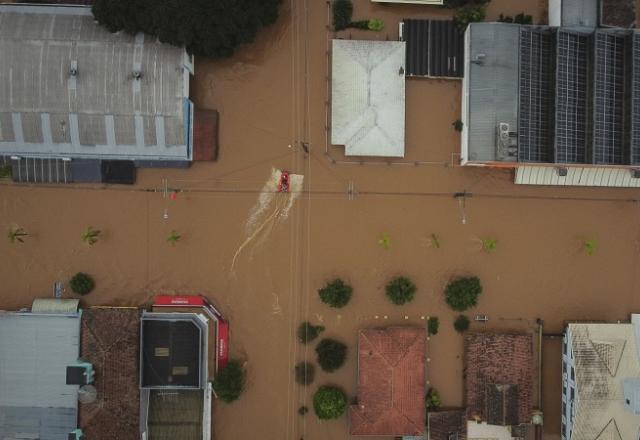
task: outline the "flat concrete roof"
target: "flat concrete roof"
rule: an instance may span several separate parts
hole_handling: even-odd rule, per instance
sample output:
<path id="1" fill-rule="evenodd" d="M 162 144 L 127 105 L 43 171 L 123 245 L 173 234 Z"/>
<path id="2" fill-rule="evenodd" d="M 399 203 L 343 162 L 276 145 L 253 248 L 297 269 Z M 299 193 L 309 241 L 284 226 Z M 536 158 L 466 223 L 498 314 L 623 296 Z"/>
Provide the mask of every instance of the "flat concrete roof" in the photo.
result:
<path id="1" fill-rule="evenodd" d="M 336 145 L 344 145 L 346 156 L 364 156 L 403 157 L 405 146 L 405 63 L 406 42 L 393 41 L 336 40 L 332 41 L 332 107 L 331 144 Z"/>
<path id="2" fill-rule="evenodd" d="M 0 100 L 0 154 L 30 157 L 55 157 L 154 160 L 190 160 L 192 105 L 188 99 L 191 59 L 184 49 L 164 44 L 142 34 L 132 36 L 122 32 L 112 34 L 95 22 L 89 8 L 15 5 L 0 5 Z M 141 72 L 142 77 L 135 80 L 133 71 Z"/>
<path id="3" fill-rule="evenodd" d="M 0 438 L 16 438 L 19 433 L 24 439 L 26 434 L 42 440 L 65 438 L 77 425 L 77 385 L 66 385 L 66 366 L 76 364 L 79 356 L 80 332 L 80 313 L 70 314 L 44 315 L 28 313 L 0 313 Z"/>

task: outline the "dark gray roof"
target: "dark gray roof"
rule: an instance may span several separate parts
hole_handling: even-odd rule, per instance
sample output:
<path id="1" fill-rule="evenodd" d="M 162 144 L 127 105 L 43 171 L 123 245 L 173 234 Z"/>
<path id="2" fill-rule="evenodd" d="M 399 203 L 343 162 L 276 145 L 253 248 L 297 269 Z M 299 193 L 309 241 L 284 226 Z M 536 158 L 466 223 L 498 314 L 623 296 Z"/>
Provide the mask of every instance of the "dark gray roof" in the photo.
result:
<path id="1" fill-rule="evenodd" d="M 464 32 L 451 20 L 404 19 L 402 23 L 401 39 L 407 43 L 406 54 L 406 76 L 451 77 L 462 77 L 464 60 Z"/>
<path id="2" fill-rule="evenodd" d="M 188 101 L 190 58 L 183 49 L 160 43 L 156 39 L 142 34 L 110 33 L 95 22 L 90 9 L 85 7 L 30 6 L 24 5 L 0 5 L 0 91 L 0 154 L 34 157 L 56 157 L 146 160 L 190 160 L 192 104 Z M 135 80 L 133 71 L 141 72 L 142 77 Z"/>

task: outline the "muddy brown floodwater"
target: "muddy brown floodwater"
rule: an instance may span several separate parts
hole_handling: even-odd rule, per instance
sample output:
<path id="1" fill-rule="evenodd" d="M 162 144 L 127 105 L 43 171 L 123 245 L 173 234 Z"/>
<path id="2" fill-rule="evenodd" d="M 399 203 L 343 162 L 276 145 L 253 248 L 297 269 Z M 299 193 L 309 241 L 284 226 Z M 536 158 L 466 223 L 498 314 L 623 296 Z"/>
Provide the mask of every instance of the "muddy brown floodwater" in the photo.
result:
<path id="1" fill-rule="evenodd" d="M 296 415 L 301 404 L 311 407 L 311 395 L 318 385 L 329 383 L 343 387 L 351 398 L 356 394 L 356 332 L 363 327 L 396 324 L 424 325 L 426 316 L 440 317 L 440 332 L 428 341 L 428 381 L 441 392 L 445 406 L 462 406 L 462 339 L 451 327 L 455 316 L 444 304 L 442 288 L 452 275 L 476 274 L 485 288 L 478 306 L 468 314 L 488 314 L 489 322 L 471 328 L 534 328 L 536 318 L 543 318 L 545 332 L 560 332 L 565 319 L 625 319 L 638 308 L 638 268 L 640 245 L 638 191 L 625 189 L 515 187 L 511 171 L 449 167 L 460 140 L 451 125 L 460 113 L 460 81 L 407 80 L 407 160 L 434 162 L 423 166 L 334 165 L 325 153 L 327 12 L 325 0 L 287 1 L 277 24 L 259 34 L 259 42 L 225 61 L 197 60 L 192 87 L 195 104 L 220 111 L 220 155 L 217 163 L 198 163 L 188 170 L 141 170 L 135 187 L 64 186 L 60 187 L 4 185 L 0 186 L 0 227 L 18 224 L 32 234 L 19 246 L 0 239 L 0 308 L 11 309 L 28 306 L 35 297 L 51 295 L 52 284 L 82 270 L 96 276 L 97 289 L 82 300 L 84 304 L 141 305 L 160 293 L 204 294 L 217 304 L 231 321 L 231 355 L 247 361 L 248 381 L 245 395 L 233 405 L 215 404 L 214 437 L 225 440 L 242 438 L 326 440 L 349 439 L 347 417 L 328 422 Z M 325 334 L 347 342 L 350 350 L 346 365 L 333 374 L 318 373 L 314 383 L 305 389 L 295 384 L 292 368 L 298 360 L 314 360 L 313 347 L 295 342 L 295 327 L 304 320 L 325 325 Z M 396 38 L 397 21 L 406 16 L 446 17 L 447 11 L 431 7 L 374 5 L 367 0 L 355 1 L 355 18 L 376 17 L 385 19 L 386 31 L 352 36 L 360 38 Z M 559 344 L 545 342 L 543 351 L 545 438 L 558 438 Z M 265 204 L 257 226 L 261 232 L 238 252 L 255 226 L 247 225 L 274 167 L 303 176 L 303 190 L 294 201 L 281 193 Z M 328 280 L 339 275 L 354 286 L 353 300 L 342 310 L 331 309 L 319 302 L 316 291 Z M 407 275 L 419 286 L 415 301 L 403 307 L 392 306 L 383 296 L 384 283 L 397 274 Z M 492 1 L 489 16 L 529 11 L 537 22 L 545 16 L 543 1 Z M 81 243 L 80 234 L 88 225 L 104 231 L 93 248 Z M 162 196 L 162 179 L 181 191 L 175 201 Z M 479 250 L 481 238 L 496 238 L 498 248 L 491 254 Z M 589 257 L 581 248 L 583 239 L 596 239 L 599 248 Z M 172 229 L 184 237 L 173 247 L 165 239 Z M 462 206 L 452 195 L 465 190 L 473 194 Z M 328 147 L 327 153 L 336 160 L 344 158 L 340 147 Z M 388 250 L 378 246 L 378 239 L 386 233 L 391 241 Z M 309 155 L 300 148 L 301 140 L 310 143 Z M 431 245 L 432 233 L 440 239 L 439 249 Z M 286 216 L 279 215 L 292 202 Z"/>

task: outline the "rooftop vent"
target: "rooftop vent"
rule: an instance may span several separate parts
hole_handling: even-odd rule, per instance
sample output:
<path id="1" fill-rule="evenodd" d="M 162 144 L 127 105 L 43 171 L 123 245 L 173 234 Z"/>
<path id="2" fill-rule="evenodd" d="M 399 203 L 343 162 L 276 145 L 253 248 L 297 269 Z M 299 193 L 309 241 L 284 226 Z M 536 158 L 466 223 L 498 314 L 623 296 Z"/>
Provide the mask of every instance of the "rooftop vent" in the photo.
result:
<path id="1" fill-rule="evenodd" d="M 479 65 L 483 65 L 486 57 L 486 54 L 482 53 L 478 53 L 480 54 L 476 54 L 471 61 L 471 63 Z"/>
<path id="2" fill-rule="evenodd" d="M 556 168 L 558 175 L 558 176 L 562 177 L 566 177 L 568 174 L 568 168 L 564 167 L 558 167 Z"/>
<path id="3" fill-rule="evenodd" d="M 76 77 L 78 74 L 78 68 L 77 61 L 73 60 L 71 63 L 69 71 L 69 75 L 72 77 Z"/>
<path id="4" fill-rule="evenodd" d="M 509 123 L 502 122 L 497 124 L 496 141 L 496 156 L 498 160 L 505 161 L 517 161 L 517 140 L 516 142 L 517 133 L 512 131 Z"/>
<path id="5" fill-rule="evenodd" d="M 143 73 L 139 70 L 134 70 L 132 73 L 132 75 L 135 80 L 139 80 L 143 77 Z"/>
<path id="6" fill-rule="evenodd" d="M 635 168 L 631 170 L 631 177 L 635 179 L 636 179 L 640 178 L 640 169 L 636 168 Z"/>

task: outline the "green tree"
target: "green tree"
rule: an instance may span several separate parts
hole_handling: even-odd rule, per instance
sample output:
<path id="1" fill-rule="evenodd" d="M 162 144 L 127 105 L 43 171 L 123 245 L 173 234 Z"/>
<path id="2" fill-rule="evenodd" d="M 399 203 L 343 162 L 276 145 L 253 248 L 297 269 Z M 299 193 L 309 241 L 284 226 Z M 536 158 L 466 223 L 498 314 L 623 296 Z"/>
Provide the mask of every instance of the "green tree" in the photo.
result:
<path id="1" fill-rule="evenodd" d="M 431 335 L 435 335 L 438 333 L 439 327 L 439 321 L 438 317 L 429 317 L 427 323 L 428 334 Z"/>
<path id="2" fill-rule="evenodd" d="M 300 343 L 306 344 L 314 340 L 318 337 L 320 333 L 324 331 L 324 326 L 320 325 L 314 325 L 308 322 L 304 322 L 299 325 L 297 332 L 297 338 Z"/>
<path id="3" fill-rule="evenodd" d="M 348 303 L 352 295 L 353 290 L 351 286 L 345 283 L 340 279 L 335 279 L 335 280 L 328 282 L 327 285 L 318 291 L 321 301 L 335 308 L 342 308 Z"/>
<path id="4" fill-rule="evenodd" d="M 81 236 L 82 241 L 90 245 L 91 246 L 96 243 L 101 232 L 100 230 L 97 230 L 90 226 L 89 226 Z"/>
<path id="5" fill-rule="evenodd" d="M 353 11 L 353 6 L 351 0 L 334 0 L 332 6 L 333 18 L 333 22 L 334 30 L 338 31 L 346 29 L 350 25 L 352 17 Z"/>
<path id="6" fill-rule="evenodd" d="M 468 330 L 470 325 L 470 321 L 468 317 L 464 315 L 459 315 L 454 322 L 454 327 L 457 332 L 462 333 Z"/>
<path id="7" fill-rule="evenodd" d="M 482 291 L 482 287 L 480 281 L 477 277 L 463 277 L 451 281 L 446 287 L 445 292 L 445 299 L 447 303 L 453 310 L 460 311 L 464 311 L 476 305 L 478 298 Z"/>
<path id="8" fill-rule="evenodd" d="M 434 411 L 441 407 L 442 403 L 440 396 L 436 389 L 432 388 L 429 388 L 426 394 L 425 399 L 425 404 L 427 412 Z"/>
<path id="9" fill-rule="evenodd" d="M 343 391 L 335 387 L 327 386 L 321 386 L 314 395 L 313 402 L 314 410 L 318 418 L 323 420 L 336 419 L 343 415 L 346 409 L 347 403 L 346 397 Z"/>
<path id="10" fill-rule="evenodd" d="M 92 277 L 85 273 L 79 272 L 73 276 L 69 282 L 70 287 L 73 292 L 80 295 L 85 295 L 91 292 L 95 288 L 95 283 Z"/>
<path id="11" fill-rule="evenodd" d="M 306 362 L 299 362 L 295 367 L 295 374 L 296 382 L 301 385 L 308 385 L 312 383 L 315 377 L 315 368 L 313 364 Z"/>
<path id="12" fill-rule="evenodd" d="M 277 19 L 281 0 L 102 0 L 96 0 L 92 9 L 95 19 L 111 32 L 124 31 L 131 34 L 141 32 L 158 37 L 162 42 L 186 47 L 189 53 L 209 57 L 230 57 L 238 46 L 254 42 L 259 28 L 273 24 Z"/>
<path id="13" fill-rule="evenodd" d="M 387 296 L 391 302 L 397 305 L 402 305 L 411 301 L 414 297 L 416 291 L 416 287 L 411 280 L 405 277 L 397 277 L 393 279 L 386 285 L 385 290 Z"/>
<path id="14" fill-rule="evenodd" d="M 11 244 L 18 242 L 19 243 L 24 243 L 24 238 L 28 236 L 29 235 L 22 227 L 14 226 L 15 227 L 10 227 L 8 233 L 8 238 Z"/>
<path id="15" fill-rule="evenodd" d="M 345 344 L 336 340 L 327 338 L 320 341 L 315 350 L 317 354 L 317 360 L 322 369 L 327 372 L 333 372 L 342 366 L 346 360 L 347 348 Z"/>
<path id="16" fill-rule="evenodd" d="M 238 399 L 242 393 L 244 389 L 246 374 L 240 362 L 236 360 L 230 360 L 227 364 L 216 376 L 213 382 L 213 389 L 218 397 L 225 402 L 228 403 L 232 402 Z"/>
<path id="17" fill-rule="evenodd" d="M 480 22 L 485 20 L 486 14 L 486 8 L 484 4 L 475 4 L 471 3 L 466 5 L 465 5 L 456 10 L 453 19 L 456 24 L 461 30 L 465 30 L 469 23 L 476 22 Z"/>

